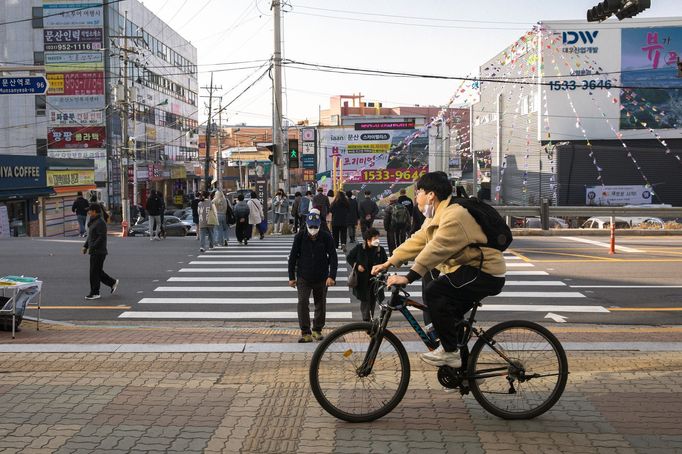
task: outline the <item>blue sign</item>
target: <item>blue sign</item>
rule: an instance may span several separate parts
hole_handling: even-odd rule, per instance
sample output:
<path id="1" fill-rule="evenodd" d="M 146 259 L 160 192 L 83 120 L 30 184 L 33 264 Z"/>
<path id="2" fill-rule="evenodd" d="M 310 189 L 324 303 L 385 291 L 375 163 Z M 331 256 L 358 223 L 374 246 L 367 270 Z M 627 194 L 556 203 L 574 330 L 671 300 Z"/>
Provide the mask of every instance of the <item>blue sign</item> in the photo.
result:
<path id="1" fill-rule="evenodd" d="M 314 169 L 315 167 L 315 155 L 300 155 L 301 162 L 302 164 L 302 168 L 310 168 Z"/>
<path id="2" fill-rule="evenodd" d="M 42 188 L 46 187 L 46 158 L 41 156 L 5 155 L 0 155 L 0 191 L 5 190 L 11 190 L 35 188 Z"/>
<path id="3" fill-rule="evenodd" d="M 48 89 L 48 82 L 44 76 L 31 76 L 29 77 L 4 77 L 0 78 L 0 95 L 13 94 L 24 94 L 41 95 L 46 93 Z"/>

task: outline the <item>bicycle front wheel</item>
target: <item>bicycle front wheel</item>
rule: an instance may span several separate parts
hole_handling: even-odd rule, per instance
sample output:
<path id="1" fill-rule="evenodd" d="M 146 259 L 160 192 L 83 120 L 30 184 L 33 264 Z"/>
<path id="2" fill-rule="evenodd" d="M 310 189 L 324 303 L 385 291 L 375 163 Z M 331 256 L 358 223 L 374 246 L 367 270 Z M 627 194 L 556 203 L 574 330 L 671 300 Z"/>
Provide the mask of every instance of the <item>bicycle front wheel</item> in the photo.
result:
<path id="1" fill-rule="evenodd" d="M 366 422 L 375 420 L 389 413 L 400 403 L 408 387 L 410 375 L 410 367 L 408 355 L 400 340 L 388 330 L 384 331 L 383 338 L 373 365 L 369 370 L 364 368 L 367 352 L 375 345 L 376 339 L 370 335 L 372 323 L 354 323 L 338 328 L 325 338 L 314 352 L 310 367 L 309 375 L 312 392 L 319 403 L 326 411 L 337 418 L 350 422 Z"/>
<path id="2" fill-rule="evenodd" d="M 478 339 L 471 352 L 468 368 L 469 386 L 474 397 L 484 409 L 497 416 L 506 419 L 530 419 L 540 415 L 548 410 L 557 402 L 564 390 L 567 381 L 568 367 L 565 351 L 556 337 L 548 330 L 542 326 L 528 321 L 508 321 L 494 326 Z"/>

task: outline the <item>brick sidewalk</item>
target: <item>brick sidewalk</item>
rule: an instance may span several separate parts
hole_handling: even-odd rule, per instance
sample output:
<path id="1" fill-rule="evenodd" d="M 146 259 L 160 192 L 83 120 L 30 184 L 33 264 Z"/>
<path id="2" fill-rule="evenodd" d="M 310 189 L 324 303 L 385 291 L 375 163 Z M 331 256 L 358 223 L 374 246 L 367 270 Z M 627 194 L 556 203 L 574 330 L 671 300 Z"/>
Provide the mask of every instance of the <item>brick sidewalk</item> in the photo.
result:
<path id="1" fill-rule="evenodd" d="M 503 421 L 486 413 L 472 397 L 444 393 L 436 379 L 435 369 L 425 366 L 411 354 L 412 376 L 408 393 L 392 414 L 372 423 L 352 425 L 332 418 L 321 409 L 309 391 L 307 374 L 310 355 L 301 353 L 141 354 L 0 354 L 0 451 L 42 453 L 143 452 L 356 453 L 519 453 L 667 453 L 682 452 L 682 352 L 655 353 L 621 352 L 569 352 L 570 376 L 565 393 L 553 410 L 532 421 Z"/>

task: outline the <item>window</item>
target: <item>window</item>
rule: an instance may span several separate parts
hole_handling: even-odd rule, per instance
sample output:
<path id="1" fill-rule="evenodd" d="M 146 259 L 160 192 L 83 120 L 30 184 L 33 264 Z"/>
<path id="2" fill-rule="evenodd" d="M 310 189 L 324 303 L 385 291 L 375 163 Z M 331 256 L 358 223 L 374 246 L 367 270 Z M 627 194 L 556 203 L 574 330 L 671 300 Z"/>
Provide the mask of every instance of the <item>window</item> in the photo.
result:
<path id="1" fill-rule="evenodd" d="M 32 10 L 32 27 L 35 28 L 43 28 L 43 8 L 41 7 L 33 7 Z"/>
<path id="2" fill-rule="evenodd" d="M 44 65 L 44 52 L 40 51 L 36 51 L 35 53 L 34 51 L 34 64 L 37 65 Z"/>
<path id="3" fill-rule="evenodd" d="M 47 156 L 48 145 L 47 140 L 48 139 L 39 138 L 37 139 L 36 140 L 36 145 L 37 155 L 40 156 Z"/>
<path id="4" fill-rule="evenodd" d="M 46 96 L 44 95 L 36 95 L 35 98 L 35 103 L 36 115 L 39 116 L 45 116 L 46 114 Z"/>

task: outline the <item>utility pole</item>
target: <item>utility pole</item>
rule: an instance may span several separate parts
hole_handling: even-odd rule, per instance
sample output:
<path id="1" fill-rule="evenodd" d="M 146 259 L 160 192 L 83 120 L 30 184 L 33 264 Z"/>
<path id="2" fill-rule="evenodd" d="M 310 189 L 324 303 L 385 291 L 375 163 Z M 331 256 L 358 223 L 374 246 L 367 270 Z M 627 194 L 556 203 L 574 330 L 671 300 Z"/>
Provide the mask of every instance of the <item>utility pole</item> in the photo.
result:
<path id="1" fill-rule="evenodd" d="M 129 207 L 128 178 L 127 166 L 130 155 L 130 140 L 128 128 L 128 120 L 129 116 L 128 111 L 130 104 L 130 91 L 128 87 L 128 70 L 129 54 L 140 54 L 136 49 L 128 47 L 128 39 L 132 40 L 143 39 L 143 36 L 131 35 L 126 34 L 118 36 L 110 36 L 110 38 L 124 39 L 124 45 L 118 49 L 124 54 L 123 61 L 124 70 L 122 86 L 118 85 L 120 90 L 117 94 L 122 94 L 123 100 L 118 99 L 121 104 L 120 112 L 122 128 L 120 154 L 120 186 L 123 235 L 127 237 L 127 226 L 129 226 L 129 219 L 130 211 Z M 128 12 L 125 11 L 126 24 Z"/>
<path id="2" fill-rule="evenodd" d="M 274 63 L 273 86 L 273 142 L 274 146 L 273 155 L 273 162 L 271 171 L 273 175 L 272 182 L 273 186 L 271 190 L 273 194 L 279 188 L 279 173 L 283 164 L 282 153 L 283 146 L 282 131 L 282 97 L 281 68 L 282 64 L 281 51 L 281 33 L 280 29 L 281 23 L 281 0 L 273 0 L 271 6 L 273 10 L 274 30 Z"/>
<path id="3" fill-rule="evenodd" d="M 222 146 L 221 142 L 222 134 L 222 97 L 219 97 L 219 107 L 218 114 L 219 118 L 218 123 L 217 140 L 218 144 L 216 152 L 216 173 L 217 187 L 222 191 Z"/>
<path id="4" fill-rule="evenodd" d="M 223 87 L 217 87 L 213 85 L 213 72 L 211 72 L 210 87 L 205 86 L 200 88 L 208 91 L 209 95 L 201 97 L 209 97 L 207 129 L 206 136 L 206 145 L 204 169 L 204 190 L 208 191 L 210 186 L 210 178 L 209 171 L 210 155 L 211 135 L 212 125 L 211 121 L 212 113 L 212 100 L 214 91 L 221 90 Z"/>

